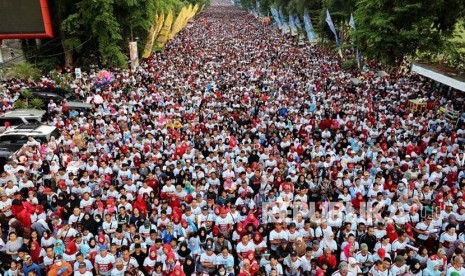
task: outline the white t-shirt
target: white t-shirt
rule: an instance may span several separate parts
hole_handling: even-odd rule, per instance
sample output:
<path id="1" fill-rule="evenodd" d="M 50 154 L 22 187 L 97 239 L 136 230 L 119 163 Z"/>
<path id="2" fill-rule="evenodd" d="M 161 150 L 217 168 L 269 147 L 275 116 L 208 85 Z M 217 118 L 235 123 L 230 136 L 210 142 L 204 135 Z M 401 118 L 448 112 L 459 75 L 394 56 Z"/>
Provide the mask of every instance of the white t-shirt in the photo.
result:
<path id="1" fill-rule="evenodd" d="M 93 276 L 92 272 L 86 271 L 85 273 L 81 273 L 78 271 L 74 271 L 74 276 Z M 124 275 L 123 273 L 122 275 Z"/>
<path id="2" fill-rule="evenodd" d="M 104 257 L 99 254 L 95 257 L 95 263 L 94 265 L 96 269 L 100 272 L 100 275 L 110 275 L 113 264 L 115 261 L 115 260 L 114 256 L 108 253 L 106 253 L 108 254 Z"/>
<path id="3" fill-rule="evenodd" d="M 216 225 L 218 225 L 220 229 L 220 231 L 227 231 L 229 226 L 233 225 L 235 223 L 230 215 L 228 215 L 224 218 L 223 218 L 220 216 L 216 217 Z"/>
<path id="4" fill-rule="evenodd" d="M 5 202 L 1 201 L 0 202 L 0 210 L 5 208 L 6 207 L 10 207 L 12 206 L 12 200 L 10 198 L 6 198 L 8 199 Z M 8 217 L 10 217 L 12 214 L 11 208 L 10 209 L 4 212 L 4 215 Z"/>
<path id="5" fill-rule="evenodd" d="M 241 242 L 237 244 L 236 250 L 238 254 L 242 254 L 243 258 L 249 251 L 253 251 L 255 250 L 255 246 L 254 243 L 249 241 L 245 246 L 242 242 Z"/>

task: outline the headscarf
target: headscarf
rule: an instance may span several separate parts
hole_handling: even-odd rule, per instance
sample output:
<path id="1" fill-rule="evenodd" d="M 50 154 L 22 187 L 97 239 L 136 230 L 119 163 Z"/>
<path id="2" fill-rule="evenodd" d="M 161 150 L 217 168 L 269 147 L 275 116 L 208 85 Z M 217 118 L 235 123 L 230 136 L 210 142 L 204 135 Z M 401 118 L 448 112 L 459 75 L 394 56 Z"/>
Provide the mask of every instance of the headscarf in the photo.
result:
<path id="1" fill-rule="evenodd" d="M 69 255 L 73 255 L 73 254 L 77 253 L 78 249 L 75 243 L 76 242 L 71 241 L 66 244 L 66 251 L 65 253 Z"/>
<path id="2" fill-rule="evenodd" d="M 89 219 L 85 219 L 85 215 L 84 215 L 80 222 L 83 228 L 89 230 L 90 233 L 96 233 L 97 228 L 97 224 L 92 215 L 89 216 Z"/>
<path id="3" fill-rule="evenodd" d="M 253 241 L 255 245 L 259 245 L 264 239 L 260 233 L 259 232 L 255 232 L 253 236 Z M 256 239 L 258 236 L 258 240 Z"/>
<path id="4" fill-rule="evenodd" d="M 446 254 L 448 259 L 450 259 L 453 255 L 457 247 L 461 244 L 462 244 L 464 243 L 460 240 L 456 240 L 456 242 L 455 240 L 447 251 Z"/>
<path id="5" fill-rule="evenodd" d="M 153 245 L 149 248 L 149 252 L 148 257 L 151 258 L 149 259 L 153 261 L 157 259 L 157 249 L 155 245 Z M 152 257 L 151 254 L 153 252 L 155 252 L 155 257 Z"/>
<path id="6" fill-rule="evenodd" d="M 65 248 L 63 241 L 60 239 L 58 239 L 55 241 L 54 250 L 55 255 L 63 255 Z"/>
<path id="7" fill-rule="evenodd" d="M 189 240 L 188 247 L 187 245 L 188 249 L 192 252 L 195 252 L 200 250 L 200 247 L 198 239 L 194 237 L 191 237 Z M 194 245 L 191 244 L 195 243 L 194 244 Z"/>
<path id="8" fill-rule="evenodd" d="M 258 219 L 256 218 L 254 213 L 253 211 L 249 211 L 247 216 L 243 223 L 243 224 L 246 228 L 248 225 L 252 225 L 255 230 L 258 227 L 259 223 Z M 251 219 L 251 215 L 253 216 Z"/>
<path id="9" fill-rule="evenodd" d="M 169 275 L 172 276 L 186 276 L 185 271 L 184 273 L 180 265 L 176 265 L 173 270 L 173 272 Z M 178 274 L 176 273 L 177 271 L 178 273 Z"/>
<path id="10" fill-rule="evenodd" d="M 346 258 L 349 258 L 351 255 L 350 249 L 352 248 L 352 244 L 348 244 L 344 247 L 343 252 Z"/>
<path id="11" fill-rule="evenodd" d="M 183 270 L 186 275 L 193 275 L 193 274 L 195 271 L 195 262 L 192 256 L 188 255 L 190 256 L 187 256 L 183 264 Z M 187 260 L 190 260 L 191 262 L 191 264 L 189 265 L 187 264 Z"/>
<path id="12" fill-rule="evenodd" d="M 190 255 L 191 251 L 188 247 L 186 242 L 182 242 L 179 247 L 179 250 L 177 252 L 180 257 L 185 258 Z M 186 250 L 181 250 L 183 248 Z"/>
<path id="13" fill-rule="evenodd" d="M 238 235 L 242 236 L 242 235 L 245 231 L 244 226 L 242 222 L 238 222 L 236 226 L 236 231 Z M 241 230 L 240 231 L 237 229 L 241 228 Z"/>
<path id="14" fill-rule="evenodd" d="M 410 271 L 414 274 L 416 274 L 420 272 L 421 271 L 421 267 L 420 263 L 417 259 L 413 259 L 411 264 L 410 265 Z M 416 266 L 418 263 L 419 267 L 417 269 Z"/>
<path id="15" fill-rule="evenodd" d="M 365 198 L 364 200 L 363 196 L 361 192 L 358 192 L 355 197 L 356 198 L 352 199 L 352 205 L 355 209 L 359 209 L 362 203 L 365 202 Z M 362 196 L 362 199 L 359 199 L 359 196 Z"/>
<path id="16" fill-rule="evenodd" d="M 30 255 L 34 263 L 38 264 L 40 263 L 40 259 L 41 248 L 38 242 L 37 241 L 33 241 L 32 243 L 31 241 Z"/>
<path id="17" fill-rule="evenodd" d="M 427 266 L 424 271 L 425 274 L 429 276 L 440 276 L 441 274 L 441 270 L 440 272 L 439 268 L 441 265 L 441 260 L 432 260 L 429 258 L 428 257 Z M 438 269 L 435 269 L 435 266 L 438 266 Z"/>

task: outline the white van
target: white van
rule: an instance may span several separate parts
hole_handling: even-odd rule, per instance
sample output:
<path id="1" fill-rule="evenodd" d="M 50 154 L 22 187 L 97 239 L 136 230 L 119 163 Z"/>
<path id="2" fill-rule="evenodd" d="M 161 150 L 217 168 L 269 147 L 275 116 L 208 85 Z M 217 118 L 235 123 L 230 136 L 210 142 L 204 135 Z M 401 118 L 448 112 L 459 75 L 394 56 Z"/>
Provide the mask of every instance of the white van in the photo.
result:
<path id="1" fill-rule="evenodd" d="M 32 109 L 20 109 L 18 110 L 10 111 L 0 116 L 0 133 L 5 132 L 7 124 L 9 129 L 13 129 L 23 124 L 32 123 L 38 123 L 42 122 L 46 111 L 42 110 Z"/>

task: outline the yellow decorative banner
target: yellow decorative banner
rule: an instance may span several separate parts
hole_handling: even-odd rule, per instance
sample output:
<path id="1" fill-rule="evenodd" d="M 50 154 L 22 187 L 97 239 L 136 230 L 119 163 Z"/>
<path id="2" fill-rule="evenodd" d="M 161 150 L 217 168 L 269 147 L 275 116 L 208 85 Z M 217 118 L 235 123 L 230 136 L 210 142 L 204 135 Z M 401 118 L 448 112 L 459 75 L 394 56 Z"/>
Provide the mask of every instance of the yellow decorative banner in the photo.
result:
<path id="1" fill-rule="evenodd" d="M 170 10 L 167 15 L 162 28 L 161 29 L 157 39 L 157 42 L 156 47 L 159 49 L 163 48 L 167 41 L 169 37 L 171 29 L 173 22 L 173 12 L 174 11 Z"/>

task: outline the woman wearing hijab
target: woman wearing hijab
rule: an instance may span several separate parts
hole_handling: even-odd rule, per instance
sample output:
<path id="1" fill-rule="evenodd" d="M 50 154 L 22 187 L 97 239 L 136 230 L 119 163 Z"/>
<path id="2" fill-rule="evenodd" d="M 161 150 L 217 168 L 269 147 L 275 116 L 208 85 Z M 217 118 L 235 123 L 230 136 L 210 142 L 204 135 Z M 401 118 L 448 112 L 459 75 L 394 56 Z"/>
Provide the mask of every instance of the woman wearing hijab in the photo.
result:
<path id="1" fill-rule="evenodd" d="M 352 199 L 352 206 L 357 214 L 358 212 L 359 214 L 361 205 L 365 202 L 365 198 L 364 200 L 363 195 L 361 192 L 357 192 L 355 198 Z"/>
<path id="2" fill-rule="evenodd" d="M 258 232 L 256 232 L 253 234 L 253 238 L 252 240 L 254 244 L 255 248 L 255 253 L 256 251 L 257 256 L 261 256 L 268 248 L 266 241 L 262 235 Z"/>
<path id="3" fill-rule="evenodd" d="M 32 243 L 31 241 L 30 251 L 30 255 L 32 259 L 33 262 L 37 264 L 42 264 L 43 262 L 43 257 L 44 257 L 46 253 L 44 249 L 42 248 L 41 247 L 37 241 L 33 241 Z"/>
<path id="4" fill-rule="evenodd" d="M 297 237 L 293 245 L 294 250 L 297 254 L 300 257 L 304 256 L 306 252 L 306 247 L 307 247 L 305 242 L 304 241 L 302 237 Z"/>
<path id="5" fill-rule="evenodd" d="M 343 249 L 340 255 L 340 259 L 341 263 L 343 261 L 347 262 L 350 257 L 354 257 L 353 255 L 355 247 L 351 244 L 347 244 Z"/>
<path id="6" fill-rule="evenodd" d="M 201 250 L 198 238 L 194 237 L 191 237 L 187 246 L 188 248 L 191 252 L 191 254 L 194 260 L 196 260 L 198 256 L 200 256 L 202 252 L 201 251 Z"/>
<path id="7" fill-rule="evenodd" d="M 183 264 L 186 258 L 191 254 L 191 250 L 188 247 L 187 243 L 184 240 L 179 246 L 177 253 L 178 254 L 180 263 Z"/>
<path id="8" fill-rule="evenodd" d="M 55 244 L 55 240 L 56 240 L 52 235 L 51 231 L 49 230 L 45 230 L 47 231 L 43 232 L 40 244 L 41 244 L 41 246 L 45 248 L 48 247 L 53 246 Z"/>
<path id="9" fill-rule="evenodd" d="M 143 266 L 147 275 L 151 275 L 154 271 L 155 269 L 155 265 L 157 261 L 157 249 L 155 245 L 152 245 L 149 249 L 149 253 L 147 257 L 146 257 L 144 261 Z"/>
<path id="10" fill-rule="evenodd" d="M 182 269 L 186 275 L 193 275 L 195 272 L 195 262 L 193 258 L 190 255 L 186 257 L 182 266 Z"/>
<path id="11" fill-rule="evenodd" d="M 241 239 L 242 236 L 245 231 L 245 229 L 242 222 L 238 222 L 236 225 L 236 228 L 232 235 L 232 241 L 237 244 Z"/>
<path id="12" fill-rule="evenodd" d="M 459 248 L 463 249 L 464 248 L 464 244 L 463 241 L 459 240 L 455 240 L 446 251 L 446 255 L 449 260 L 451 259 L 456 249 Z"/>
<path id="13" fill-rule="evenodd" d="M 320 244 L 320 248 L 324 249 L 323 250 L 327 248 L 331 250 L 333 253 L 337 251 L 338 247 L 338 246 L 335 240 L 334 239 L 334 235 L 333 233 L 329 233 L 331 234 L 325 236 L 324 239 L 321 240 Z"/>
<path id="14" fill-rule="evenodd" d="M 259 226 L 259 222 L 255 215 L 253 211 L 249 211 L 247 216 L 243 222 L 243 224 L 246 228 L 248 225 L 252 225 L 254 230 Z"/>
<path id="15" fill-rule="evenodd" d="M 357 262 L 357 260 L 353 257 L 349 257 L 348 260 L 348 272 L 347 276 L 356 276 L 360 274 L 362 274 L 362 270 Z"/>
<path id="16" fill-rule="evenodd" d="M 63 255 L 63 254 L 65 250 L 65 246 L 62 240 L 60 239 L 59 239 L 55 241 L 54 248 L 53 247 L 55 255 Z"/>
<path id="17" fill-rule="evenodd" d="M 413 259 L 409 267 L 409 271 L 412 276 L 422 276 L 422 272 L 421 265 L 419 261 L 415 259 Z"/>
<path id="18" fill-rule="evenodd" d="M 89 230 L 90 233 L 96 233 L 97 228 L 97 224 L 93 217 L 88 213 L 85 213 L 83 217 L 80 222 L 82 226 L 82 229 L 86 229 Z"/>
<path id="19" fill-rule="evenodd" d="M 181 265 L 176 265 L 173 270 L 173 272 L 168 276 L 186 276 L 186 273 L 182 271 Z"/>
<path id="20" fill-rule="evenodd" d="M 442 275 L 442 273 L 439 269 L 441 266 L 441 261 L 439 260 L 434 260 L 428 259 L 427 263 L 427 267 L 423 270 L 423 276 L 438 276 Z"/>

